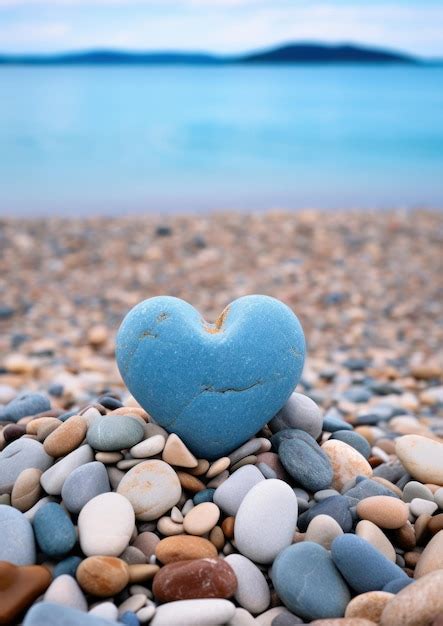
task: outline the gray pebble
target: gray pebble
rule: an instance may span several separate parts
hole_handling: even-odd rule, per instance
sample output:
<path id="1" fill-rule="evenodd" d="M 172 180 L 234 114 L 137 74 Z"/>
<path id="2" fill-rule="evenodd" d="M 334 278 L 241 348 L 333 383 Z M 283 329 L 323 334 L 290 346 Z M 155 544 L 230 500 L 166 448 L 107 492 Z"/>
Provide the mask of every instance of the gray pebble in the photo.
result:
<path id="1" fill-rule="evenodd" d="M 263 474 L 253 465 L 246 465 L 235 472 L 214 491 L 213 502 L 223 510 L 226 514 L 235 516 L 242 501 L 250 489 L 258 483 L 265 480 Z"/>
<path id="2" fill-rule="evenodd" d="M 429 488 L 417 481 L 410 481 L 404 486 L 403 491 L 402 498 L 404 502 L 411 502 L 416 498 L 428 500 L 431 502 L 434 502 L 434 496 Z"/>
<path id="3" fill-rule="evenodd" d="M 15 398 L 4 407 L 0 408 L 0 420 L 16 422 L 23 417 L 31 416 L 50 410 L 51 406 L 49 399 L 46 395 L 39 393 L 26 393 L 20 395 Z"/>
<path id="4" fill-rule="evenodd" d="M 53 463 L 53 458 L 46 453 L 42 444 L 34 439 L 25 437 L 21 437 L 8 445 L 0 454 L 0 493 L 11 493 L 14 484 L 17 478 L 22 471 L 29 468 L 34 468 L 43 471 L 47 470 Z"/>
<path id="5" fill-rule="evenodd" d="M 284 406 L 269 424 L 270 428 L 274 432 L 290 428 L 299 429 L 308 433 L 316 440 L 321 433 L 322 429 L 323 419 L 322 411 L 312 399 L 305 395 L 295 392 L 290 397 Z"/>
<path id="6" fill-rule="evenodd" d="M 79 513 L 85 504 L 94 497 L 102 493 L 109 492 L 111 489 L 105 464 L 94 461 L 80 466 L 70 473 L 63 484 L 61 495 L 65 506 L 72 513 Z"/>
<path id="7" fill-rule="evenodd" d="M 231 466 L 238 462 L 246 457 L 253 455 L 260 450 L 262 445 L 262 441 L 258 438 L 255 438 L 250 440 L 234 451 L 229 455 L 228 455 L 231 462 Z"/>
<path id="8" fill-rule="evenodd" d="M 0 561 L 8 561 L 16 565 L 33 565 L 36 561 L 36 549 L 33 530 L 31 525 L 27 518 L 18 510 L 6 505 L 0 505 Z"/>
<path id="9" fill-rule="evenodd" d="M 295 429 L 291 429 L 278 432 L 278 436 L 288 435 L 281 442 L 278 448 L 278 455 L 283 466 L 296 482 L 304 488 L 310 491 L 317 491 L 329 487 L 332 481 L 333 475 L 331 464 L 329 458 L 316 442 L 314 438 L 304 431 Z"/>

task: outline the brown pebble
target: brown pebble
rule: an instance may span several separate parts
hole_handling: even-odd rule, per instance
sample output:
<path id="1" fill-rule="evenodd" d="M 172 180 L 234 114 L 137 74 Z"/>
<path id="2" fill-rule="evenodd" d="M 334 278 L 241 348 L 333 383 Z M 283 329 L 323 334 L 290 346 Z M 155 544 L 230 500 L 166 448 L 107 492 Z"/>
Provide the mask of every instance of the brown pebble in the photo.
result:
<path id="1" fill-rule="evenodd" d="M 43 445 L 46 453 L 55 458 L 67 455 L 79 446 L 85 438 L 87 430 L 87 422 L 80 416 L 72 416 L 60 426 L 51 433 L 45 440 Z"/>
<path id="2" fill-rule="evenodd" d="M 272 452 L 264 452 L 257 455 L 257 463 L 263 463 L 269 466 L 275 473 L 277 478 L 281 480 L 286 480 L 287 474 L 277 454 Z"/>
<path id="3" fill-rule="evenodd" d="M 198 459 L 198 463 L 196 467 L 188 469 L 188 473 L 194 476 L 200 476 L 206 474 L 210 466 L 210 464 L 208 460 L 204 459 Z"/>
<path id="4" fill-rule="evenodd" d="M 371 468 L 375 468 L 382 464 L 384 461 L 378 456 L 372 455 L 367 458 L 368 462 L 371 467 Z"/>
<path id="5" fill-rule="evenodd" d="M 25 566 L 17 566 L 11 563 L 4 561 L 0 561 L 0 624 L 8 624 L 17 623 L 16 618 L 26 609 L 47 589 L 51 582 L 52 576 L 47 568 L 39 565 Z"/>
<path id="6" fill-rule="evenodd" d="M 129 581 L 129 567 L 123 560 L 116 557 L 104 556 L 92 556 L 83 560 L 77 568 L 76 577 L 78 582 L 84 591 L 98 597 L 110 597 L 122 591 Z"/>
<path id="7" fill-rule="evenodd" d="M 443 530 L 443 513 L 442 513 L 432 516 L 428 523 L 427 528 L 428 531 L 433 535 L 434 535 L 442 530 Z"/>
<path id="8" fill-rule="evenodd" d="M 142 551 L 148 560 L 155 553 L 156 548 L 161 539 L 154 533 L 147 531 L 139 534 L 134 541 L 132 545 Z"/>
<path id="9" fill-rule="evenodd" d="M 63 424 L 62 420 L 52 417 L 42 417 L 31 420 L 26 426 L 26 433 L 32 435 L 36 435 L 40 441 L 44 440 L 48 435 Z"/>
<path id="10" fill-rule="evenodd" d="M 394 598 L 394 594 L 381 591 L 371 591 L 355 596 L 346 607 L 345 616 L 347 618 L 364 618 L 373 622 L 378 623 L 381 615 L 385 607 L 390 600 Z"/>
<path id="11" fill-rule="evenodd" d="M 183 535 L 179 535 L 162 539 L 155 548 L 155 554 L 158 560 L 165 564 L 178 561 L 203 558 L 208 557 L 217 557 L 217 551 L 214 545 L 208 540 L 202 537 Z"/>
<path id="12" fill-rule="evenodd" d="M 234 537 L 234 533 L 235 517 L 231 516 L 229 516 L 223 521 L 221 526 L 224 534 L 228 539 L 232 539 Z"/>
<path id="13" fill-rule="evenodd" d="M 391 539 L 395 545 L 404 550 L 411 550 L 415 548 L 417 542 L 416 537 L 416 532 L 415 527 L 408 520 L 405 525 L 400 528 L 392 530 L 388 533 Z"/>
<path id="14" fill-rule="evenodd" d="M 132 585 L 133 584 L 144 582 L 153 578 L 160 569 L 158 565 L 153 564 L 139 565 L 141 564 L 128 565 L 129 581 Z"/>
<path id="15" fill-rule="evenodd" d="M 416 519 L 414 525 L 416 540 L 417 545 L 423 545 L 426 541 L 429 534 L 428 529 L 428 525 L 431 518 L 430 514 L 423 513 Z"/>
<path id="16" fill-rule="evenodd" d="M 253 455 L 249 455 L 241 459 L 231 466 L 230 471 L 232 473 L 244 466 L 247 465 L 252 465 L 256 463 L 257 461 L 257 456 Z"/>
<path id="17" fill-rule="evenodd" d="M 416 552 L 410 551 L 411 552 L 406 552 L 402 555 L 405 561 L 406 566 L 410 568 L 415 568 L 416 565 L 421 555 L 421 553 L 420 552 Z"/>
<path id="18" fill-rule="evenodd" d="M 235 592 L 237 588 L 237 579 L 233 570 L 227 562 L 219 558 L 204 558 L 177 562 L 166 565 L 157 573 L 154 579 L 152 588 L 155 598 L 163 602 L 202 598 L 230 598 Z"/>
<path id="19" fill-rule="evenodd" d="M 390 529 L 395 529 L 404 526 L 408 520 L 408 508 L 406 504 L 399 499 L 389 496 L 370 496 L 358 502 L 357 507 L 357 513 L 360 518 L 371 521 L 381 528 Z"/>
<path id="20" fill-rule="evenodd" d="M 40 480 L 42 473 L 42 471 L 35 468 L 27 468 L 20 473 L 14 484 L 11 495 L 11 502 L 12 506 L 22 512 L 28 511 L 40 498 L 42 491 Z"/>
<path id="21" fill-rule="evenodd" d="M 211 543 L 215 546 L 218 551 L 221 551 L 224 545 L 225 541 L 225 536 L 223 531 L 221 527 L 217 525 L 211 531 L 209 535 L 209 539 Z"/>
<path id="22" fill-rule="evenodd" d="M 8 424 L 2 431 L 3 436 L 6 443 L 9 443 L 17 439 L 26 434 L 26 426 L 19 424 Z"/>
<path id="23" fill-rule="evenodd" d="M 196 493 L 206 488 L 204 483 L 194 476 L 188 473 L 180 471 L 176 471 L 177 475 L 181 484 L 182 488 L 187 490 L 192 493 Z"/>

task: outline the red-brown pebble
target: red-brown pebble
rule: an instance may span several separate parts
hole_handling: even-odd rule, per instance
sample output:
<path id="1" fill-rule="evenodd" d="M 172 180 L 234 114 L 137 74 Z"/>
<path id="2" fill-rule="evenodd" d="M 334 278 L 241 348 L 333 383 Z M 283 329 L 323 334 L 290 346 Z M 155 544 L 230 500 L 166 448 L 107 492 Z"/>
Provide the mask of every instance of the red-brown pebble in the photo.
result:
<path id="1" fill-rule="evenodd" d="M 4 561 L 0 561 L 0 624 L 8 624 L 17 623 L 16 618 L 26 609 L 47 589 L 51 582 L 52 578 L 49 570 L 42 566 L 35 565 L 29 566 L 17 566 L 11 563 Z"/>

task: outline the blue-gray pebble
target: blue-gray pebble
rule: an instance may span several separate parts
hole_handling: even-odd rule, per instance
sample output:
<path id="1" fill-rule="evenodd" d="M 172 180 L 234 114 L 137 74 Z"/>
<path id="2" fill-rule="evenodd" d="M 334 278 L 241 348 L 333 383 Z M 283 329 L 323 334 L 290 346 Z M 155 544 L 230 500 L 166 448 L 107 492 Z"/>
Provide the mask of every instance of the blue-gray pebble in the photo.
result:
<path id="1" fill-rule="evenodd" d="M 371 449 L 370 445 L 366 439 L 362 436 L 354 431 L 344 430 L 340 430 L 333 433 L 330 438 L 339 440 L 344 442 L 351 446 L 363 455 L 367 460 L 371 453 Z"/>
<path id="2" fill-rule="evenodd" d="M 137 617 L 135 613 L 131 611 L 126 611 L 121 615 L 119 619 L 120 623 L 124 624 L 127 626 L 140 626 L 140 622 Z"/>
<path id="3" fill-rule="evenodd" d="M 61 494 L 64 504 L 69 511 L 73 513 L 79 513 L 85 504 L 98 495 L 111 491 L 109 480 L 105 465 L 100 462 L 94 461 L 85 464 L 77 468 L 69 474 L 63 485 Z"/>
<path id="4" fill-rule="evenodd" d="M 199 492 L 193 497 L 193 501 L 194 505 L 196 505 L 205 502 L 213 502 L 213 496 L 215 492 L 215 488 L 209 488 L 203 490 Z"/>
<path id="5" fill-rule="evenodd" d="M 23 417 L 30 416 L 50 410 L 51 407 L 49 399 L 46 395 L 39 393 L 24 393 L 15 398 L 5 406 L 0 408 L 0 420 L 16 422 Z"/>
<path id="6" fill-rule="evenodd" d="M 354 429 L 351 424 L 347 423 L 337 409 L 333 408 L 328 411 L 324 417 L 323 422 L 323 429 L 324 431 L 332 433 L 339 430 L 348 430 L 350 431 Z"/>
<path id="7" fill-rule="evenodd" d="M 409 585 L 415 582 L 414 579 L 408 577 L 406 578 L 398 578 L 389 582 L 383 587 L 382 591 L 393 593 L 395 594 L 399 592 L 404 588 Z"/>
<path id="8" fill-rule="evenodd" d="M 8 445 L 0 454 L 0 494 L 11 493 L 12 489 L 17 478 L 22 471 L 29 468 L 34 468 L 39 469 L 43 472 L 53 464 L 53 458 L 46 453 L 42 444 L 34 439 L 21 437 Z"/>
<path id="9" fill-rule="evenodd" d="M 357 482 L 352 488 L 346 491 L 343 495 L 351 500 L 352 504 L 357 503 L 353 501 L 359 501 L 368 497 L 382 495 L 397 498 L 399 497 L 389 489 L 377 481 L 363 477 L 357 477 Z"/>
<path id="10" fill-rule="evenodd" d="M 350 586 L 358 593 L 380 590 L 389 582 L 400 578 L 408 578 L 406 573 L 398 566 L 390 561 L 367 541 L 353 534 L 345 534 L 334 539 L 331 548 L 331 552 L 334 563 Z"/>
<path id="11" fill-rule="evenodd" d="M 301 532 L 305 532 L 311 520 L 316 516 L 322 514 L 328 515 L 337 521 L 344 532 L 348 532 L 351 530 L 353 522 L 348 500 L 345 496 L 338 495 L 328 497 L 314 505 L 300 516 L 299 516 L 297 524 Z"/>
<path id="12" fill-rule="evenodd" d="M 122 415 L 109 415 L 97 417 L 88 429 L 87 437 L 87 441 L 90 446 L 96 450 L 103 451 L 117 451 L 132 447 L 141 441 L 144 436 L 144 429 L 142 424 L 137 420 L 131 417 Z"/>
<path id="13" fill-rule="evenodd" d="M 313 542 L 306 541 L 286 547 L 277 557 L 272 567 L 272 581 L 279 597 L 289 610 L 309 621 L 323 618 L 342 617 L 350 600 L 350 592 L 344 580 L 336 568 L 328 551 L 320 545 Z"/>
<path id="14" fill-rule="evenodd" d="M 72 556 L 64 559 L 58 563 L 54 568 L 53 573 L 53 577 L 55 578 L 62 575 L 69 575 L 75 578 L 76 572 L 78 567 L 82 560 L 81 557 L 76 556 Z"/>
<path id="15" fill-rule="evenodd" d="M 297 429 L 282 430 L 277 434 L 280 438 L 280 443 L 278 447 L 278 455 L 283 466 L 296 482 L 304 488 L 314 492 L 319 490 L 328 488 L 331 484 L 333 476 L 332 468 L 329 458 L 323 451 L 317 443 L 314 438 L 304 431 Z"/>
<path id="16" fill-rule="evenodd" d="M 105 619 L 64 605 L 46 602 L 42 602 L 33 605 L 26 615 L 23 626 L 116 626 L 116 622 Z"/>
<path id="17" fill-rule="evenodd" d="M 33 565 L 36 561 L 36 553 L 34 535 L 31 524 L 25 516 L 19 511 L 10 506 L 4 505 L 0 505 L 0 561 L 7 561 L 16 565 Z"/>
<path id="18" fill-rule="evenodd" d="M 52 557 L 58 557 L 67 554 L 74 546 L 76 542 L 76 533 L 75 528 L 69 516 L 63 508 L 58 504 L 54 502 L 49 502 L 39 509 L 35 515 L 33 524 L 36 540 L 42 552 L 46 555 Z"/>

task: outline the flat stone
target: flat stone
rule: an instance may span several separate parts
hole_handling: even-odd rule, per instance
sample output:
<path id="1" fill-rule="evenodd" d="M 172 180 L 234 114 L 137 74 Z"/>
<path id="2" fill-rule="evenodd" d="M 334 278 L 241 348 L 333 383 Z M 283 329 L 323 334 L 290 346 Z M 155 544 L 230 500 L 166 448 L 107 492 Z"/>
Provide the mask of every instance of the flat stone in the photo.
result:
<path id="1" fill-rule="evenodd" d="M 402 498 L 404 502 L 411 502 L 413 499 L 418 498 L 428 500 L 431 502 L 434 502 L 434 496 L 430 489 L 421 483 L 417 481 L 409 481 L 403 488 Z"/>
<path id="2" fill-rule="evenodd" d="M 256 562 L 263 563 L 270 563 L 280 551 L 291 543 L 297 525 L 297 500 L 295 494 L 288 484 L 277 479 L 269 479 L 255 485 L 247 494 L 240 505 L 235 521 L 234 535 L 236 546 L 240 553 Z"/>
<path id="3" fill-rule="evenodd" d="M 412 477 L 421 482 L 439 485 L 443 485 L 443 444 L 437 441 L 420 435 L 413 434 L 404 436 L 396 439 L 396 454 L 403 465 Z"/>
<path id="4" fill-rule="evenodd" d="M 80 416 L 72 416 L 52 432 L 46 437 L 43 445 L 46 453 L 55 458 L 67 455 L 79 446 L 83 441 L 85 437 L 87 429 L 87 422 Z"/>
<path id="5" fill-rule="evenodd" d="M 428 624 L 432 624 L 434 619 L 443 612 L 443 596 L 442 592 L 443 584 L 443 570 L 438 570 L 425 575 L 413 584 L 409 585 L 397 593 L 393 599 L 388 603 L 382 613 L 380 621 L 380 626 L 415 626 Z"/>
<path id="6" fill-rule="evenodd" d="M 312 519 L 307 528 L 305 536 L 305 541 L 308 541 L 316 543 L 324 547 L 325 549 L 330 550 L 332 542 L 336 537 L 342 535 L 343 531 L 342 529 L 335 519 L 328 515 L 318 515 Z"/>
<path id="7" fill-rule="evenodd" d="M 112 451 L 130 448 L 139 443 L 144 437 L 144 427 L 138 420 L 132 417 L 123 415 L 111 415 L 101 416 L 95 419 L 88 430 L 87 437 L 88 444 L 96 450 L 103 451 Z"/>
<path id="8" fill-rule="evenodd" d="M 0 561 L 5 561 L 17 565 L 33 565 L 36 560 L 36 550 L 33 530 L 31 524 L 21 512 L 7 505 L 0 505 Z"/>
<path id="9" fill-rule="evenodd" d="M 355 534 L 368 542 L 376 549 L 380 552 L 389 560 L 394 563 L 396 562 L 396 553 L 392 544 L 380 528 L 370 521 L 366 520 L 362 520 L 356 525 Z"/>
<path id="10" fill-rule="evenodd" d="M 385 486 L 374 479 L 362 477 L 361 481 L 359 476 L 357 484 L 351 488 L 342 492 L 348 499 L 357 500 L 359 501 L 372 496 L 383 496 L 398 497 L 395 493 L 391 491 Z"/>
<path id="11" fill-rule="evenodd" d="M 165 444 L 162 455 L 162 459 L 167 463 L 171 465 L 175 465 L 188 468 L 195 468 L 198 464 L 198 460 L 189 450 L 180 438 L 176 434 L 172 433 L 168 437 Z"/>
<path id="12" fill-rule="evenodd" d="M 306 395 L 295 392 L 293 392 L 284 406 L 271 421 L 269 425 L 272 431 L 275 432 L 286 429 L 299 429 L 311 435 L 314 439 L 318 438 L 322 431 L 323 419 L 322 411 L 314 401 Z"/>
<path id="13" fill-rule="evenodd" d="M 23 417 L 36 415 L 45 411 L 49 411 L 51 407 L 49 399 L 46 395 L 39 393 L 23 393 L 12 400 L 5 406 L 0 408 L 0 420 L 16 422 Z"/>
<path id="14" fill-rule="evenodd" d="M 143 440 L 131 448 L 130 451 L 131 456 L 135 458 L 148 458 L 156 455 L 161 453 L 164 448 L 165 444 L 165 438 L 162 434 L 157 434 Z"/>
<path id="15" fill-rule="evenodd" d="M 120 554 L 120 558 L 125 561 L 128 565 L 139 564 L 146 564 L 146 558 L 143 552 L 134 546 L 129 546 Z"/>
<path id="16" fill-rule="evenodd" d="M 251 488 L 260 482 L 265 480 L 263 475 L 254 465 L 248 465 L 239 469 L 234 473 L 216 489 L 213 499 L 214 503 L 222 509 L 227 515 L 236 515 L 242 501 Z"/>
<path id="17" fill-rule="evenodd" d="M 185 535 L 178 535 L 165 538 L 158 543 L 155 549 L 155 554 L 158 560 L 165 564 L 185 560 L 217 557 L 217 551 L 214 545 L 206 539 L 201 537 Z"/>
<path id="18" fill-rule="evenodd" d="M 441 530 L 435 534 L 426 546 L 421 555 L 415 568 L 414 578 L 420 578 L 438 569 L 443 569 L 443 530 Z"/>
<path id="19" fill-rule="evenodd" d="M 344 442 L 351 446 L 355 449 L 366 459 L 368 459 L 371 453 L 371 448 L 367 440 L 361 435 L 354 431 L 346 430 L 339 430 L 333 432 L 330 438 L 332 440 L 339 440 Z"/>
<path id="20" fill-rule="evenodd" d="M 104 464 L 96 461 L 92 461 L 78 467 L 70 473 L 64 482 L 61 493 L 64 505 L 72 513 L 79 513 L 84 506 L 91 500 L 98 495 L 109 492 L 111 489 L 107 472 Z"/>
<path id="21" fill-rule="evenodd" d="M 417 517 L 423 514 L 433 515 L 434 512 L 438 509 L 438 505 L 434 502 L 432 502 L 426 499 L 418 498 L 414 498 L 410 503 L 409 507 L 410 513 Z"/>
<path id="22" fill-rule="evenodd" d="M 142 532 L 137 536 L 132 545 L 143 552 L 143 553 L 148 561 L 155 553 L 156 548 L 161 539 L 155 533 L 148 531 L 146 532 Z"/>
<path id="23" fill-rule="evenodd" d="M 218 506 L 211 502 L 204 502 L 193 507 L 186 515 L 183 522 L 184 529 L 188 534 L 201 536 L 209 532 L 218 522 L 220 515 L 220 510 Z"/>
<path id="24" fill-rule="evenodd" d="M 353 430 L 352 425 L 345 421 L 341 413 L 334 407 L 328 411 L 324 417 L 322 430 L 327 432 L 332 433 L 339 430 Z"/>
<path id="25" fill-rule="evenodd" d="M 93 452 L 89 445 L 83 445 L 59 460 L 58 462 L 44 472 L 41 477 L 41 484 L 44 490 L 50 495 L 61 495 L 63 485 L 66 479 L 72 471 L 81 466 L 94 460 Z"/>
<path id="26" fill-rule="evenodd" d="M 206 478 L 213 478 L 217 476 L 229 468 L 231 462 L 229 457 L 221 457 L 221 458 L 213 462 L 209 468 L 206 474 Z"/>
<path id="27" fill-rule="evenodd" d="M 179 478 L 175 471 L 165 462 L 159 460 L 143 461 L 127 472 L 118 485 L 117 492 L 127 498 L 132 505 L 137 519 L 144 521 L 156 519 L 177 504 L 182 494 L 182 490 Z"/>
<path id="28" fill-rule="evenodd" d="M 392 580 L 408 577 L 404 571 L 385 557 L 366 540 L 351 534 L 344 534 L 333 541 L 331 549 L 332 558 L 336 566 L 352 589 L 359 593 L 382 590 L 385 585 Z"/>
<path id="29" fill-rule="evenodd" d="M 33 524 L 35 536 L 40 550 L 46 555 L 50 557 L 59 557 L 69 553 L 76 543 L 77 539 L 75 528 L 69 516 L 66 512 L 59 504 L 53 502 L 46 504 L 36 512 Z"/>
<path id="30" fill-rule="evenodd" d="M 201 598 L 229 598 L 234 595 L 237 588 L 237 578 L 232 568 L 225 560 L 217 558 L 203 558 L 171 563 L 166 565 L 155 575 L 152 588 L 155 598 L 162 602 Z"/>
<path id="31" fill-rule="evenodd" d="M 133 508 L 126 498 L 119 494 L 111 492 L 98 495 L 89 501 L 81 510 L 78 520 L 78 527 L 80 546 L 86 556 L 101 555 L 118 556 L 129 544 L 134 529 L 135 519 Z"/>
<path id="32" fill-rule="evenodd" d="M 342 617 L 350 600 L 349 589 L 335 566 L 329 552 L 316 543 L 305 541 L 288 547 L 279 554 L 272 567 L 272 580 L 279 597 L 292 612 L 308 621 L 329 617 Z"/>
<path id="33" fill-rule="evenodd" d="M 9 624 L 18 623 L 18 619 L 21 613 L 35 600 L 43 593 L 50 583 L 51 579 L 51 575 L 47 569 L 41 566 L 17 566 L 9 562 L 0 561 L 0 624 Z"/>
<path id="34" fill-rule="evenodd" d="M 359 501 L 357 505 L 357 513 L 360 518 L 371 521 L 381 528 L 390 529 L 396 529 L 405 525 L 408 519 L 409 510 L 406 504 L 399 499 L 388 496 L 372 496 Z"/>
<path id="35" fill-rule="evenodd" d="M 28 612 L 22 626 L 62 626 L 91 626 L 115 626 L 115 622 L 83 611 L 57 604 L 46 602 L 42 602 L 34 605 Z"/>
<path id="36" fill-rule="evenodd" d="M 23 513 L 33 507 L 39 499 L 42 493 L 42 489 L 40 483 L 40 479 L 42 474 L 41 470 L 34 468 L 29 468 L 22 471 L 17 478 L 14 484 L 11 494 L 11 505 Z"/>
<path id="37" fill-rule="evenodd" d="M 317 503 L 301 515 L 298 520 L 298 527 L 301 532 L 306 532 L 310 522 L 318 515 L 327 515 L 331 517 L 337 522 L 344 532 L 349 532 L 352 527 L 352 517 L 350 511 L 348 499 L 345 497 L 340 495 L 338 496 L 331 496 Z"/>
<path id="38" fill-rule="evenodd" d="M 230 601 L 223 599 L 198 599 L 194 600 L 185 600 L 168 603 L 158 606 L 155 614 L 149 626 L 191 626 L 221 626 L 230 620 L 233 616 L 235 612 L 235 605 Z"/>
<path id="39" fill-rule="evenodd" d="M 44 595 L 43 601 L 58 604 L 76 609 L 80 611 L 88 611 L 88 605 L 85 597 L 82 591 L 76 581 L 72 576 L 64 574 L 66 575 L 61 575 L 54 579 Z"/>
<path id="40" fill-rule="evenodd" d="M 280 431 L 277 436 L 282 437 L 278 446 L 278 454 L 282 464 L 288 473 L 293 477 L 296 482 L 304 488 L 310 491 L 315 491 L 328 488 L 331 484 L 333 477 L 332 467 L 328 457 L 317 443 L 314 438 L 307 433 L 301 430 L 292 429 Z"/>
<path id="41" fill-rule="evenodd" d="M 81 587 L 85 592 L 98 597 L 109 597 L 121 592 L 129 582 L 129 567 L 124 561 L 118 558 L 110 556 L 90 556 L 81 562 L 76 573 L 77 580 Z"/>
<path id="42" fill-rule="evenodd" d="M 235 594 L 235 598 L 239 605 L 254 615 L 264 612 L 268 607 L 270 603 L 270 591 L 266 580 L 263 574 L 259 569 L 252 561 L 240 554 L 231 554 L 224 559 L 232 568 L 236 576 L 238 585 Z"/>
<path id="43" fill-rule="evenodd" d="M 43 472 L 49 468 L 53 463 L 53 459 L 44 450 L 43 445 L 39 442 L 33 439 L 22 437 L 8 445 L 0 454 L 0 494 L 11 493 L 16 480 L 21 473 L 25 470 L 31 468 L 39 470 Z"/>
<path id="44" fill-rule="evenodd" d="M 364 457 L 351 446 L 342 441 L 329 439 L 320 447 L 328 456 L 332 465 L 333 475 L 332 487 L 340 491 L 346 483 L 360 475 L 368 477 L 372 475 L 372 468 Z"/>
<path id="45" fill-rule="evenodd" d="M 346 618 L 363 618 L 375 623 L 378 624 L 385 606 L 395 597 L 394 594 L 381 591 L 371 591 L 357 596 L 352 599 L 346 608 L 345 615 Z"/>

